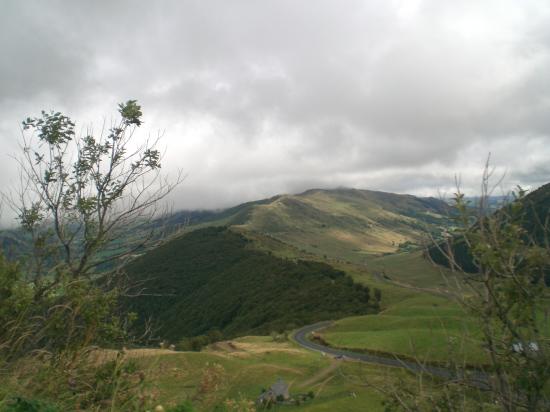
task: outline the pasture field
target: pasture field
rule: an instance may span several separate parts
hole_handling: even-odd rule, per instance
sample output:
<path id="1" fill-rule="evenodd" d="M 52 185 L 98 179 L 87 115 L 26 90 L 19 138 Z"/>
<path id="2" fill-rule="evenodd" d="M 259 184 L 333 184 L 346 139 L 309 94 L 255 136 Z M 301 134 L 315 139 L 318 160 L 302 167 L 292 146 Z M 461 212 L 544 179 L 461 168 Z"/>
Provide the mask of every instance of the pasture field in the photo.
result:
<path id="1" fill-rule="evenodd" d="M 242 399 L 255 400 L 263 387 L 267 388 L 279 378 L 283 378 L 290 386 L 291 395 L 313 392 L 315 397 L 299 406 L 287 405 L 277 407 L 271 410 L 292 411 L 329 411 L 334 412 L 360 410 L 367 406 L 369 411 L 383 411 L 383 394 L 376 389 L 401 379 L 413 381 L 412 376 L 400 369 L 339 360 L 300 348 L 291 342 L 276 343 L 269 337 L 245 337 L 228 342 L 216 344 L 203 352 L 183 352 L 163 353 L 153 356 L 138 356 L 137 360 L 144 367 L 149 380 L 155 382 L 154 390 L 157 395 L 157 401 L 165 407 L 170 407 L 189 399 L 199 411 L 214 411 L 230 399 L 237 400 Z"/>
<path id="2" fill-rule="evenodd" d="M 365 264 L 369 271 L 384 277 L 394 282 L 413 287 L 444 291 L 447 290 L 455 291 L 461 284 L 457 282 L 457 277 L 449 270 L 440 266 L 436 266 L 422 256 L 422 251 L 418 251 L 397 253 L 379 257 L 372 257 L 367 259 Z"/>
<path id="3" fill-rule="evenodd" d="M 381 312 L 373 315 L 355 316 L 338 320 L 329 328 L 321 332 L 323 339 L 332 346 L 345 349 L 401 356 L 405 358 L 415 358 L 421 361 L 443 364 L 450 360 L 471 365 L 485 364 L 488 360 L 481 346 L 479 327 L 475 320 L 451 297 L 452 293 L 463 287 L 454 274 L 436 267 L 423 258 L 420 251 L 388 255 L 369 259 L 363 266 L 337 262 L 334 266 L 349 273 L 355 280 L 380 290 L 382 295 Z"/>
<path id="4" fill-rule="evenodd" d="M 481 345 L 479 329 L 477 323 L 471 317 L 467 316 L 458 304 L 446 298 L 423 293 L 416 293 L 416 296 L 409 297 L 391 306 L 377 315 L 370 315 L 351 317 L 336 321 L 332 326 L 322 332 L 323 339 L 332 346 L 360 351 L 368 351 L 391 354 L 433 363 L 445 363 L 450 360 L 471 365 L 485 364 L 487 360 Z"/>

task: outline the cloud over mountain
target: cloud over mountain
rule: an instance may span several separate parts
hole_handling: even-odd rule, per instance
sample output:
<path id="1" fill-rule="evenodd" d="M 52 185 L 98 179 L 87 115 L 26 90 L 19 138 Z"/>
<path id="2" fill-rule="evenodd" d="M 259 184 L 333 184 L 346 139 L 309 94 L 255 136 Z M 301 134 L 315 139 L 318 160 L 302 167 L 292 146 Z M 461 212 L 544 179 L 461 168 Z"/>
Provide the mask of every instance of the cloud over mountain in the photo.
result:
<path id="1" fill-rule="evenodd" d="M 316 186 L 350 186 L 425 194 L 452 187 L 454 173 L 461 173 L 466 187 L 475 189 L 484 160 L 490 151 L 497 166 L 508 173 L 507 184 L 540 185 L 550 179 L 550 5 L 544 1 L 344 1 L 181 1 L 51 2 L 7 0 L 0 17 L 0 137 L 5 154 L 17 152 L 20 120 L 45 108 L 66 111 L 82 124 L 99 123 L 113 112 L 116 102 L 136 97 L 143 106 L 147 131 L 165 131 L 165 167 L 169 172 L 181 167 L 189 176 L 174 199 L 176 207 L 220 207 L 281 192 L 297 191 Z M 15 165 L 6 156 L 0 164 L 3 187 L 16 175 Z"/>

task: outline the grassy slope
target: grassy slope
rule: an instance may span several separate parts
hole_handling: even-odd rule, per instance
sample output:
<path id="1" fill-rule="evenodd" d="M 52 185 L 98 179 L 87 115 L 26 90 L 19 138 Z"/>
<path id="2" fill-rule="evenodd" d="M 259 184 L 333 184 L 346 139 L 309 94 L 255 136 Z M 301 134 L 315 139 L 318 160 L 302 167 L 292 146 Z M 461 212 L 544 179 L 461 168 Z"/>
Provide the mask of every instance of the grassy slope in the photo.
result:
<path id="1" fill-rule="evenodd" d="M 475 323 L 464 314 L 460 306 L 439 290 L 456 289 L 457 283 L 453 274 L 433 265 L 424 259 L 420 252 L 394 254 L 370 259 L 366 265 L 359 265 L 338 260 L 326 260 L 334 267 L 347 273 L 357 282 L 368 285 L 371 289 L 378 288 L 382 291 L 381 314 L 346 318 L 337 321 L 333 327 L 322 333 L 329 344 L 336 346 L 359 350 L 368 350 L 384 352 L 393 352 L 410 357 L 416 356 L 435 362 L 443 362 L 449 359 L 449 342 L 453 342 L 456 351 L 453 355 L 454 359 L 464 360 L 463 353 L 468 363 L 477 363 L 486 361 L 477 341 L 478 331 Z M 266 250 L 270 248 L 283 256 L 293 257 L 300 251 L 272 239 L 255 234 L 252 243 Z M 386 276 L 378 274 L 383 270 Z"/>
<path id="2" fill-rule="evenodd" d="M 466 315 L 457 304 L 444 298 L 426 294 L 419 293 L 394 305 L 377 315 L 352 317 L 339 320 L 329 329 L 323 332 L 324 339 L 333 346 L 353 349 L 396 354 L 425 361 L 444 363 L 451 359 L 469 364 L 479 364 L 487 361 L 480 345 L 478 328 L 476 323 Z"/>
<path id="3" fill-rule="evenodd" d="M 374 277 L 364 269 L 359 269 L 336 265 L 339 269 L 346 270 L 356 281 L 368 283 L 372 288 L 377 287 L 382 290 L 382 312 L 372 315 L 351 317 L 337 320 L 333 326 L 322 333 L 325 340 L 332 346 L 365 351 L 392 353 L 438 363 L 444 363 L 449 360 L 471 364 L 487 363 L 486 352 L 481 348 L 480 331 L 477 322 L 463 310 L 460 305 L 444 294 L 429 293 L 418 289 L 403 287 Z M 412 269 L 413 277 L 423 279 L 429 283 L 431 279 L 436 280 L 439 272 L 430 265 L 422 277 Z M 541 322 L 540 328 L 546 336 L 550 336 L 550 322 L 544 321 L 545 316 L 542 309 L 539 318 Z M 396 266 L 404 277 L 406 273 L 406 267 Z M 386 267 L 389 277 L 395 278 L 394 272 Z M 403 278 L 414 285 L 414 280 Z M 417 269 L 423 265 L 418 263 Z M 415 267 L 413 260 L 411 267 Z M 400 259 L 405 257 L 395 256 Z"/>
<path id="4" fill-rule="evenodd" d="M 371 257 L 363 264 L 354 263 L 340 259 L 320 256 L 313 253 L 306 253 L 296 247 L 270 236 L 256 232 L 250 232 L 241 228 L 237 230 L 250 240 L 248 247 L 270 253 L 285 259 L 302 259 L 327 263 L 336 269 L 345 272 L 357 282 L 368 286 L 371 290 L 375 288 L 380 289 L 382 293 L 381 308 L 386 309 L 394 304 L 418 295 L 422 292 L 428 291 L 432 294 L 441 294 L 441 290 L 456 288 L 457 278 L 451 272 L 431 264 L 423 258 L 421 252 L 416 252 L 392 254 L 379 257 L 375 256 Z M 386 277 L 381 273 L 385 271 Z"/>
<path id="5" fill-rule="evenodd" d="M 325 340 L 333 346 L 364 351 L 395 353 L 407 357 L 414 357 L 433 362 L 444 362 L 451 358 L 449 342 L 454 346 L 452 359 L 472 364 L 486 361 L 478 340 L 479 332 L 476 323 L 464 313 L 462 308 L 443 292 L 435 290 L 453 289 L 449 286 L 456 285 L 456 278 L 449 272 L 442 273 L 441 269 L 424 260 L 419 252 L 412 252 L 385 256 L 370 260 L 368 264 L 361 266 L 350 264 L 336 264 L 335 267 L 348 273 L 357 281 L 367 284 L 382 291 L 382 310 L 379 314 L 338 319 L 333 326 L 322 333 Z M 383 269 L 386 276 L 372 274 Z"/>
<path id="6" fill-rule="evenodd" d="M 333 412 L 358 410 L 383 411 L 382 396 L 373 386 L 387 387 L 388 383 L 395 380 L 399 377 L 409 379 L 407 374 L 401 370 L 369 365 L 353 362 L 338 362 L 327 356 L 298 348 L 292 343 L 273 343 L 269 337 L 247 337 L 234 340 L 236 351 L 225 351 L 219 348 L 197 353 L 183 352 L 153 357 L 144 357 L 141 361 L 147 368 L 147 376 L 156 382 L 159 402 L 166 407 L 196 396 L 198 385 L 205 370 L 215 364 L 223 366 L 223 379 L 217 389 L 194 400 L 194 404 L 202 411 L 209 412 L 228 398 L 236 399 L 243 397 L 254 401 L 263 387 L 268 387 L 280 377 L 289 383 L 291 394 L 313 392 L 317 395 L 314 400 L 298 407 L 294 406 L 286 406 L 280 410 L 297 411 L 329 411 Z M 366 387 L 367 382 L 372 386 Z"/>
<path id="7" fill-rule="evenodd" d="M 476 324 L 466 316 L 460 306 L 445 295 L 444 290 L 457 290 L 457 278 L 450 272 L 433 265 L 422 257 L 420 252 L 394 254 L 369 259 L 366 264 L 361 265 L 333 259 L 326 259 L 332 266 L 347 273 L 357 282 L 368 285 L 371 289 L 378 288 L 382 293 L 381 306 L 383 310 L 380 314 L 346 318 L 337 321 L 333 327 L 322 333 L 329 344 L 350 349 L 386 352 L 393 352 L 410 357 L 416 356 L 434 362 L 443 362 L 449 359 L 449 342 L 453 342 L 455 352 L 452 357 L 461 361 L 465 359 L 469 363 L 477 363 L 486 361 L 477 341 L 479 335 Z M 270 249 L 283 256 L 292 257 L 299 253 L 298 250 L 276 240 L 255 234 L 252 244 L 265 250 Z M 310 254 L 308 258 L 321 259 Z"/>
<path id="8" fill-rule="evenodd" d="M 462 285 L 457 284 L 457 277 L 450 270 L 433 264 L 422 256 L 422 251 L 412 251 L 393 254 L 380 257 L 372 257 L 366 261 L 366 266 L 371 272 L 395 282 L 417 288 L 448 290 L 455 290 Z"/>
<path id="9" fill-rule="evenodd" d="M 324 190 L 316 189 L 297 195 L 282 195 L 254 202 L 247 203 L 219 212 L 203 213 L 194 217 L 193 212 L 181 212 L 170 219 L 173 224 L 190 223 L 183 229 L 189 231 L 199 227 L 227 225 L 237 229 L 258 233 L 276 238 L 297 248 L 303 254 L 313 254 L 363 263 L 366 257 L 398 251 L 399 245 L 405 242 L 419 243 L 424 239 L 426 230 L 437 236 L 441 232 L 441 227 L 448 224 L 447 215 L 450 209 L 444 202 L 431 198 L 418 198 L 413 196 L 363 190 L 347 189 Z"/>
<path id="10" fill-rule="evenodd" d="M 293 245 L 304 251 L 357 262 L 364 261 L 365 255 L 395 252 L 400 243 L 409 242 L 417 243 L 421 241 L 425 229 L 436 231 L 438 226 L 447 223 L 444 214 L 447 210 L 444 204 L 434 199 L 427 200 L 405 195 L 398 195 L 380 192 L 341 189 L 339 190 L 312 190 L 299 195 L 287 195 L 278 197 L 271 202 L 254 207 L 248 220 L 240 226 L 245 229 L 269 234 Z"/>

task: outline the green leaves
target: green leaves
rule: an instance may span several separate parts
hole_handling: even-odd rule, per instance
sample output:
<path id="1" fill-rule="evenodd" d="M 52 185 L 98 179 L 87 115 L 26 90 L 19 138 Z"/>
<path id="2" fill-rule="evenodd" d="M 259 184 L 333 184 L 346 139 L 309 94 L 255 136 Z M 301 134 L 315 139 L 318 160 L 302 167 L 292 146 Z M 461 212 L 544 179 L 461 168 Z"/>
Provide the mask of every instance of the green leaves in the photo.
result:
<path id="1" fill-rule="evenodd" d="M 34 239 L 45 238 L 39 233 L 47 225 L 55 231 L 48 244 L 49 248 L 56 249 L 65 255 L 65 265 L 72 269 L 76 278 L 97 265 L 102 252 L 114 238 L 113 233 L 117 231 L 122 232 L 137 215 L 142 219 L 157 199 L 164 196 L 164 190 L 155 192 L 150 184 L 156 180 L 159 175 L 149 173 L 160 168 L 160 152 L 147 141 L 136 145 L 133 141 L 135 126 L 141 126 L 142 107 L 133 99 L 117 105 L 121 117 L 104 133 L 97 135 L 90 131 L 80 136 L 75 135 L 75 125 L 70 118 L 59 112 L 42 112 L 41 116 L 24 120 L 23 129 L 33 131 L 38 137 L 38 144 L 31 139 L 26 139 L 24 151 L 24 174 L 29 177 L 32 193 L 30 197 L 35 203 L 21 208 L 19 219 L 23 227 Z M 140 193 L 137 197 L 139 201 L 126 202 L 129 197 L 150 189 L 150 193 Z M 56 266 L 50 258 L 44 268 Z M 34 241 L 35 251 L 38 244 Z M 170 191 L 170 184 L 165 188 Z M 127 245 L 129 251 L 133 246 Z"/>
<path id="2" fill-rule="evenodd" d="M 75 134 L 74 129 L 75 124 L 71 120 L 69 117 L 65 116 L 59 112 L 52 112 L 48 113 L 44 111 L 41 112 L 42 117 L 28 118 L 22 122 L 24 130 L 34 129 L 38 132 L 38 136 L 40 140 L 50 145 L 59 146 L 65 144 L 73 139 Z"/>
<path id="3" fill-rule="evenodd" d="M 39 203 L 35 201 L 31 206 L 27 208 L 23 207 L 20 212 L 18 216 L 19 221 L 24 230 L 31 231 L 37 224 L 41 223 L 44 218 L 44 214 L 42 209 Z"/>
<path id="4" fill-rule="evenodd" d="M 160 168 L 160 152 L 157 150 L 146 149 L 144 153 L 143 157 L 146 168 L 147 167 L 154 169 Z"/>
<path id="5" fill-rule="evenodd" d="M 129 100 L 125 103 L 119 103 L 119 112 L 123 119 L 124 124 L 127 126 L 134 125 L 139 126 L 142 124 L 141 119 L 142 114 L 141 110 L 141 106 L 138 105 L 136 100 Z"/>

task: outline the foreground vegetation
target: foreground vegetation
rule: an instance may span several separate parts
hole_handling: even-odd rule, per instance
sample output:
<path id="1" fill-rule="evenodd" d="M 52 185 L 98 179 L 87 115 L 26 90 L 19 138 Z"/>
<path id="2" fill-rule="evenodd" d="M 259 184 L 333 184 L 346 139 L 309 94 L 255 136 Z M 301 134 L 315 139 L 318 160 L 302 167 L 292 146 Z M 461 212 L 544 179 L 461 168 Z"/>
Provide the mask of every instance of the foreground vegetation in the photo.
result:
<path id="1" fill-rule="evenodd" d="M 300 349 L 289 342 L 277 343 L 268 337 L 248 337 L 234 340 L 231 345 L 221 344 L 214 348 L 198 353 L 185 353 L 165 356 L 155 359 L 144 359 L 145 364 L 152 372 L 158 385 L 159 401 L 166 405 L 176 404 L 186 399 L 191 399 L 198 410 L 206 411 L 221 410 L 246 410 L 244 409 L 229 409 L 227 400 L 246 400 L 254 402 L 263 388 L 267 388 L 279 378 L 283 378 L 290 386 L 291 394 L 314 392 L 314 399 L 299 405 L 286 405 L 279 410 L 300 411 L 346 411 L 360 409 L 362 405 L 369 405 L 373 411 L 382 411 L 383 398 L 374 388 L 365 390 L 364 386 L 368 376 L 372 383 L 382 383 L 389 376 L 403 376 L 399 370 L 392 371 L 360 364 L 337 361 L 317 353 Z"/>
<path id="2" fill-rule="evenodd" d="M 128 288 L 115 274 L 132 252 L 145 246 L 150 239 L 147 235 L 136 238 L 125 237 L 128 228 L 148 224 L 155 217 L 155 205 L 175 187 L 159 177 L 161 154 L 155 147 L 156 141 L 148 141 L 137 147 L 131 138 L 141 125 L 141 107 L 132 99 L 118 106 L 119 118 L 97 136 L 92 135 L 92 128 L 84 135 L 77 135 L 75 122 L 58 112 L 42 112 L 39 117 L 28 118 L 23 122 L 24 138 L 20 160 L 22 185 L 16 195 L 4 197 L 16 212 L 22 230 L 29 241 L 26 255 L 18 262 L 0 261 L 0 380 L 3 384 L 0 394 L 0 408 L 10 411 L 59 410 L 144 410 L 149 405 L 143 395 L 143 378 L 138 369 L 120 360 L 96 364 L 90 354 L 96 346 L 121 348 L 128 340 L 127 327 L 133 317 L 130 313 L 117 311 L 117 302 Z M 125 238 L 125 248 L 120 248 L 119 240 Z M 52 402 L 56 404 L 50 408 L 46 404 Z"/>

